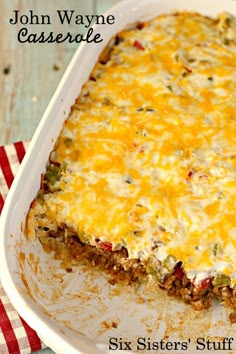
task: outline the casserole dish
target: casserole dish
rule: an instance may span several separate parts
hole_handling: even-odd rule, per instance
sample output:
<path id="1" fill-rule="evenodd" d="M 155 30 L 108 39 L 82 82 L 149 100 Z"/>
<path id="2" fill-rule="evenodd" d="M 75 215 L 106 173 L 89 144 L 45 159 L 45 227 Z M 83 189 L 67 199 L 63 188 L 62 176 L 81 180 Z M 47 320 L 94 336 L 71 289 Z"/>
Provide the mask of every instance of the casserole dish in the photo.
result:
<path id="1" fill-rule="evenodd" d="M 171 10 L 182 9 L 199 11 L 204 14 L 213 16 L 223 11 L 236 12 L 235 5 L 232 1 L 224 2 L 224 9 L 218 3 L 212 10 L 212 1 L 196 1 L 185 3 L 181 1 L 127 1 L 121 3 L 109 11 L 116 19 L 115 25 L 109 27 L 98 25 L 94 30 L 100 32 L 104 42 L 94 45 L 84 44 L 77 51 L 45 114 L 33 139 L 29 150 L 7 199 L 2 216 L 1 255 L 2 282 L 13 304 L 22 317 L 37 331 L 44 341 L 58 353 L 72 352 L 90 353 L 108 350 L 109 342 L 112 350 L 125 350 L 125 342 L 131 342 L 132 350 L 154 352 L 161 340 L 172 343 L 172 349 L 179 350 L 186 348 L 192 353 L 197 350 L 195 342 L 201 337 L 200 346 L 208 340 L 215 341 L 234 335 L 226 320 L 226 310 L 218 306 L 204 314 L 195 312 L 171 299 L 167 299 L 161 294 L 155 300 L 144 292 L 133 292 L 132 287 L 125 290 L 107 285 L 105 277 L 97 277 L 81 267 L 67 273 L 60 268 L 59 262 L 43 252 L 39 243 L 28 243 L 24 236 L 24 224 L 29 206 L 39 188 L 39 175 L 43 173 L 48 156 L 59 133 L 63 123 L 83 84 L 87 79 L 101 51 L 109 39 L 128 24 L 146 19 Z M 134 330 L 132 323 L 138 324 Z M 177 322 L 172 321 L 173 315 Z M 88 64 L 88 54 L 91 60 Z M 195 332 L 193 339 L 193 327 Z"/>

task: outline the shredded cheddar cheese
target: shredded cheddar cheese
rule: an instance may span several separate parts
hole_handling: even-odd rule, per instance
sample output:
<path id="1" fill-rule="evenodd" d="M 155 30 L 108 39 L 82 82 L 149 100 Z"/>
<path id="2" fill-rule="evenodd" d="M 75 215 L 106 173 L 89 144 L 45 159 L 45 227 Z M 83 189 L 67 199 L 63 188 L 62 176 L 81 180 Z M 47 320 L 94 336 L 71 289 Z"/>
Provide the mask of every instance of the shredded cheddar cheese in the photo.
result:
<path id="1" fill-rule="evenodd" d="M 125 245 L 130 258 L 148 259 L 153 256 L 162 263 L 171 255 L 174 264 L 181 262 L 188 277 L 197 283 L 208 276 L 223 274 L 231 278 L 231 287 L 236 285 L 236 104 L 236 19 L 228 14 L 222 14 L 215 20 L 195 13 L 181 12 L 161 16 L 141 26 L 122 31 L 118 36 L 118 41 L 110 49 L 109 59 L 106 63 L 98 62 L 83 89 L 57 140 L 53 153 L 55 163 L 60 166 L 60 176 L 56 181 L 56 187 L 35 200 L 42 208 L 50 223 L 60 226 L 65 224 L 80 235 L 84 234 L 89 245 L 96 245 L 96 239 L 111 243 L 113 251 Z"/>

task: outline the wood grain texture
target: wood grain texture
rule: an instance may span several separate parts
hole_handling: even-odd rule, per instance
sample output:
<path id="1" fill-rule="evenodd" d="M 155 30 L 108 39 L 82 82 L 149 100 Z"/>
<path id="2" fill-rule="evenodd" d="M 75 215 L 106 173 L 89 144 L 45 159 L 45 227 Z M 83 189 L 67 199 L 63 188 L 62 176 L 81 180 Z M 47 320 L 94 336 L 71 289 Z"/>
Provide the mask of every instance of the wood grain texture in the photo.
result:
<path id="1" fill-rule="evenodd" d="M 69 25 L 61 25 L 58 20 L 56 10 L 74 10 L 76 14 L 90 14 L 102 13 L 119 1 L 115 0 L 66 0 L 10 0 L 0 0 L 0 54 L 0 145 L 10 143 L 21 140 L 29 140 L 31 139 L 48 104 L 72 56 L 79 44 L 66 42 L 58 44 L 52 43 L 19 43 L 17 39 L 17 34 L 20 28 L 25 26 L 21 24 L 11 25 L 8 20 L 13 17 L 13 10 L 19 10 L 21 14 L 29 14 L 29 10 L 33 10 L 37 14 L 49 14 L 51 19 L 51 25 L 43 25 L 37 24 L 31 25 L 27 24 L 26 27 L 33 33 L 41 33 L 41 31 L 59 33 L 65 33 L 69 31 L 73 34 L 84 33 L 86 29 L 82 26 L 77 25 L 73 23 Z"/>

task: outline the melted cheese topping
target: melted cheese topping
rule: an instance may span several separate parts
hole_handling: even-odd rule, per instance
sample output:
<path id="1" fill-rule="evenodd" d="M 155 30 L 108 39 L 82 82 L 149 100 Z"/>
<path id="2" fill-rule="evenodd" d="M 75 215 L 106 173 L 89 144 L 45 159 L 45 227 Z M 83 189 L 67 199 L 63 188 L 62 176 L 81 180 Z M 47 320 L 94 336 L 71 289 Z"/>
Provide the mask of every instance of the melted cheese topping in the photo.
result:
<path id="1" fill-rule="evenodd" d="M 223 13 L 217 20 L 183 12 L 161 16 L 137 28 L 125 30 L 119 34 L 119 43 L 112 47 L 109 60 L 105 64 L 97 63 L 91 75 L 93 79 L 86 83 L 70 116 L 65 123 L 55 147 L 56 161 L 64 165 L 59 183 L 60 190 L 43 195 L 47 217 L 58 224 L 66 224 L 75 231 L 86 236 L 90 244 L 96 244 L 96 238 L 111 243 L 114 250 L 125 244 L 130 258 L 148 259 L 152 255 L 162 262 L 170 255 L 177 261 L 181 261 L 188 277 L 196 280 L 218 273 L 230 276 L 232 286 L 236 284 L 236 143 L 236 20 L 231 16 Z"/>

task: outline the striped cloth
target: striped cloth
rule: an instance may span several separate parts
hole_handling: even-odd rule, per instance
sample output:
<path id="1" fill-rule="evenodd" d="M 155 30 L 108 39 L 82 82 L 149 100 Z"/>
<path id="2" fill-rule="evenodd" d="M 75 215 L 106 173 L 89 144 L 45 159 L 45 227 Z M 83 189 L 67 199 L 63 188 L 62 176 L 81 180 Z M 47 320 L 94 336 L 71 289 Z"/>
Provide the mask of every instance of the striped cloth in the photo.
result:
<path id="1" fill-rule="evenodd" d="M 26 354 L 46 348 L 35 331 L 28 326 L 26 322 L 22 319 L 14 309 L 9 300 L 0 282 L 0 354 Z M 11 145 L 4 146 L 0 146 L 0 213 L 1 213 L 8 191 L 12 183 L 19 166 L 24 156 L 29 143 L 18 142 Z"/>

